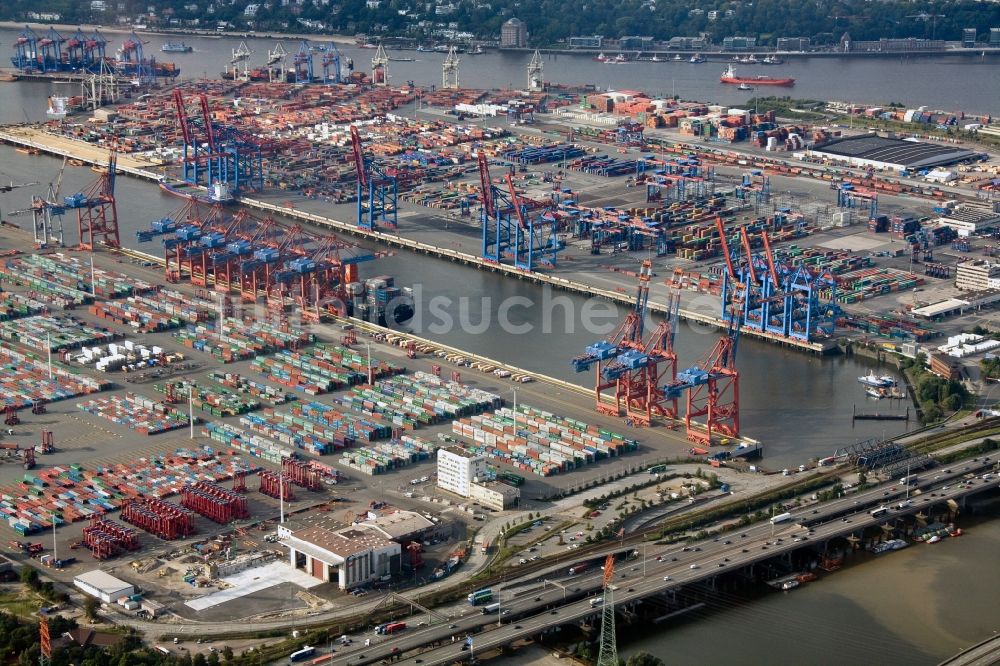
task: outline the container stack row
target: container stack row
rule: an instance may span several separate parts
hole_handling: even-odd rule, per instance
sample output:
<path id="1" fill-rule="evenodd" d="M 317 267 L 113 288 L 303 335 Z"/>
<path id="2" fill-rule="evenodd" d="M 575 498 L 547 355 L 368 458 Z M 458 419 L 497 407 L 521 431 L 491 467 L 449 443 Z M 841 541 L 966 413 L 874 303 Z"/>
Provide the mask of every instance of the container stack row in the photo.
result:
<path id="1" fill-rule="evenodd" d="M 0 323 L 0 338 L 18 343 L 26 347 L 44 352 L 48 348 L 55 352 L 78 348 L 82 346 L 109 343 L 124 336 L 108 329 L 96 328 L 67 317 L 40 315 Z"/>
<path id="2" fill-rule="evenodd" d="M 84 284 L 75 282 L 72 286 L 68 286 L 56 280 L 42 268 L 26 262 L 21 258 L 12 258 L 0 263 L 0 284 L 12 284 L 24 287 L 29 290 L 28 295 L 34 299 L 43 302 L 56 309 L 66 309 L 92 302 L 93 296 L 83 289 Z"/>
<path id="3" fill-rule="evenodd" d="M 0 295 L 0 321 L 7 321 L 47 313 L 49 308 L 45 303 L 21 294 L 7 292 Z"/>
<path id="4" fill-rule="evenodd" d="M 193 406 L 216 417 L 226 417 L 240 415 L 261 408 L 260 402 L 254 399 L 247 399 L 236 393 L 223 388 L 205 388 L 184 380 L 153 385 L 153 389 L 168 396 L 168 400 L 172 399 L 182 402 L 190 400 Z"/>
<path id="5" fill-rule="evenodd" d="M 127 393 L 123 396 L 111 396 L 106 398 L 94 399 L 78 404 L 78 408 L 88 413 L 102 417 L 143 435 L 153 435 L 189 426 L 188 415 L 167 404 L 159 402 L 131 393 Z"/>
<path id="6" fill-rule="evenodd" d="M 212 372 L 210 377 L 214 382 L 239 393 L 276 406 L 296 400 L 294 395 L 266 384 L 260 383 L 235 373 Z"/>
<path id="7" fill-rule="evenodd" d="M 213 422 L 205 425 L 202 434 L 226 447 L 243 451 L 251 456 L 277 464 L 280 464 L 283 458 L 291 457 L 295 454 L 292 449 L 280 445 L 273 441 L 230 424 Z"/>
<path id="8" fill-rule="evenodd" d="M 599 460 L 633 451 L 637 448 L 637 442 L 621 435 L 578 421 L 554 415 L 546 412 L 525 406 L 519 407 L 515 426 L 514 412 L 508 408 L 499 409 L 496 413 L 457 420 L 452 423 L 452 433 L 471 441 L 470 450 L 511 465 L 518 469 L 545 476 L 568 471 Z"/>
<path id="9" fill-rule="evenodd" d="M 10 405 L 18 409 L 29 407 L 37 400 L 45 403 L 58 401 L 98 392 L 109 387 L 108 383 L 99 381 L 85 376 L 73 374 L 56 365 L 52 366 L 52 379 L 49 379 L 47 363 L 43 361 L 4 346 L 0 346 L 0 370 L 2 374 L 0 381 L 0 399 L 4 406 Z"/>
<path id="10" fill-rule="evenodd" d="M 367 475 L 375 475 L 385 473 L 431 457 L 436 450 L 435 446 L 417 437 L 405 435 L 401 438 L 351 449 L 344 451 L 338 461 L 341 465 L 361 472 Z"/>
<path id="11" fill-rule="evenodd" d="M 325 362 L 316 359 L 307 354 L 302 354 L 285 350 L 271 357 L 253 359 L 253 369 L 272 381 L 282 386 L 313 396 L 326 393 L 363 382 L 367 379 L 364 374 Z"/>
<path id="12" fill-rule="evenodd" d="M 445 380 L 428 373 L 418 372 L 411 375 L 398 376 L 382 381 L 371 387 L 356 387 L 351 393 L 336 399 L 340 404 L 355 411 L 384 420 L 394 427 L 412 429 L 422 425 L 428 425 L 460 416 L 467 416 L 498 408 L 501 403 L 500 398 L 493 394 L 455 382 Z"/>
<path id="13" fill-rule="evenodd" d="M 213 355 L 224 364 L 247 359 L 285 349 L 296 349 L 313 341 L 312 334 L 295 329 L 284 331 L 266 321 L 245 322 L 237 319 L 226 318 L 221 323 L 189 325 L 174 334 L 184 346 Z"/>
<path id="14" fill-rule="evenodd" d="M 215 452 L 206 447 L 196 451 L 181 450 L 169 455 L 135 459 L 121 464 L 101 465 L 88 469 L 78 464 L 52 467 L 26 473 L 18 485 L 0 488 L 0 518 L 19 534 L 26 535 L 51 527 L 53 519 L 58 524 L 76 522 L 117 510 L 125 501 L 146 497 L 165 497 L 178 493 L 184 485 L 207 481 L 217 482 L 230 478 L 237 472 L 253 472 L 259 468 L 233 455 Z"/>

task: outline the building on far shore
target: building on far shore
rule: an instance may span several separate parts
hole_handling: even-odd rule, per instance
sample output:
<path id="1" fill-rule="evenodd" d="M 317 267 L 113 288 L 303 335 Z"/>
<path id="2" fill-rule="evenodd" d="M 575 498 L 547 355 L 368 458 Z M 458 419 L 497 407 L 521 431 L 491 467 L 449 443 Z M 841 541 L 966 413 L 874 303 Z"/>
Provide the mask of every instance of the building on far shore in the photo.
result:
<path id="1" fill-rule="evenodd" d="M 527 25 L 522 21 L 516 17 L 508 20 L 502 25 L 501 30 L 500 48 L 522 48 L 526 47 L 528 38 Z"/>

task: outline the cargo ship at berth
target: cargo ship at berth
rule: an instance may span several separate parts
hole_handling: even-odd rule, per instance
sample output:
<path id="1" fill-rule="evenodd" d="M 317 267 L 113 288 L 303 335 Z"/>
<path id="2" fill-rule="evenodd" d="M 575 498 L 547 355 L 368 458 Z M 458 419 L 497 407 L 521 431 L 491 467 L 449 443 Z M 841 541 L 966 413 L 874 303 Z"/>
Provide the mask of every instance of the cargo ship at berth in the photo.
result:
<path id="1" fill-rule="evenodd" d="M 206 190 L 195 187 L 186 182 L 168 181 L 160 181 L 159 186 L 161 190 L 172 195 L 200 203 L 211 205 L 232 203 L 236 200 L 226 183 L 216 183 Z"/>
<path id="2" fill-rule="evenodd" d="M 737 76 L 732 65 L 729 65 L 720 78 L 720 82 L 727 84 L 747 84 L 752 86 L 761 85 L 784 86 L 789 87 L 794 85 L 796 79 L 790 78 L 775 78 L 763 75 L 759 75 L 754 77 L 743 77 Z"/>

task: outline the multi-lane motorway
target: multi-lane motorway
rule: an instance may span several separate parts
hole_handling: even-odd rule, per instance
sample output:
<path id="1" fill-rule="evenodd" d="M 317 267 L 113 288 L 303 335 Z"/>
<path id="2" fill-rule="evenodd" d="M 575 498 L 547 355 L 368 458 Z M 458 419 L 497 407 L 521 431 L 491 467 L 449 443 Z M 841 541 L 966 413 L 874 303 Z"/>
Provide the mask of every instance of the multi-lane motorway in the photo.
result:
<path id="1" fill-rule="evenodd" d="M 616 563 L 614 602 L 625 603 L 691 583 L 838 536 L 855 532 L 942 502 L 997 487 L 997 478 L 990 473 L 997 462 L 987 457 L 923 473 L 909 491 L 899 483 L 887 483 L 825 503 L 808 505 L 793 512 L 793 519 L 778 524 L 762 523 L 714 539 L 680 545 L 639 548 L 639 557 Z M 363 636 L 350 646 L 339 647 L 330 663 L 346 666 L 369 664 L 400 653 L 406 654 L 425 646 L 444 643 L 422 653 L 409 655 L 399 663 L 445 664 L 470 655 L 467 647 L 463 650 L 465 635 L 473 635 L 473 651 L 480 652 L 499 647 L 559 624 L 575 622 L 600 611 L 590 604 L 600 593 L 603 575 L 596 563 L 606 554 L 622 550 L 611 545 L 604 551 L 587 555 L 594 563 L 583 575 L 569 576 L 565 565 L 508 581 L 500 595 L 501 614 L 482 615 L 479 608 L 456 606 L 450 621 L 426 626 L 411 626 L 393 637 L 369 636 L 373 643 L 365 647 Z M 874 517 L 868 512 L 885 505 L 889 513 Z M 544 582 L 555 579 L 559 586 Z"/>

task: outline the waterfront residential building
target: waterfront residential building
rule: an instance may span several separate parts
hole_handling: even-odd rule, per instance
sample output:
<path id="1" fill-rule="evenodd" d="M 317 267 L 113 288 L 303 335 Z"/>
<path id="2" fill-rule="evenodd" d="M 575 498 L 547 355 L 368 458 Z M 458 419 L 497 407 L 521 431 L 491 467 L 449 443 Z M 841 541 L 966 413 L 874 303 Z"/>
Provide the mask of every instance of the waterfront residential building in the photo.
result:
<path id="1" fill-rule="evenodd" d="M 804 51 L 808 51 L 811 47 L 811 40 L 807 37 L 782 37 L 777 39 L 776 47 L 777 51 L 799 52 Z"/>
<path id="2" fill-rule="evenodd" d="M 728 51 L 745 51 L 755 49 L 757 46 L 757 38 L 748 36 L 732 36 L 723 38 L 723 50 Z"/>
<path id="3" fill-rule="evenodd" d="M 975 28 L 967 28 L 962 30 L 962 46 L 965 48 L 976 48 L 977 32 Z"/>
<path id="4" fill-rule="evenodd" d="M 568 44 L 570 48 L 575 48 L 598 49 L 602 48 L 604 39 L 602 35 L 593 35 L 589 36 L 581 36 L 569 37 Z"/>
<path id="5" fill-rule="evenodd" d="M 990 28 L 989 41 L 989 45 L 992 47 L 1000 47 L 1000 28 Z"/>
<path id="6" fill-rule="evenodd" d="M 462 497 L 468 497 L 471 493 L 471 484 L 476 481 L 484 479 L 487 471 L 485 456 L 474 454 L 463 448 L 455 446 L 439 449 L 437 457 L 437 486 L 442 489 L 456 494 Z"/>
<path id="7" fill-rule="evenodd" d="M 523 48 L 527 46 L 528 33 L 526 24 L 516 17 L 508 20 L 501 27 L 501 31 L 500 48 Z"/>
<path id="8" fill-rule="evenodd" d="M 654 46 L 654 41 L 653 37 L 647 36 L 624 36 L 619 39 L 618 46 L 620 51 L 645 51 L 652 50 Z"/>

